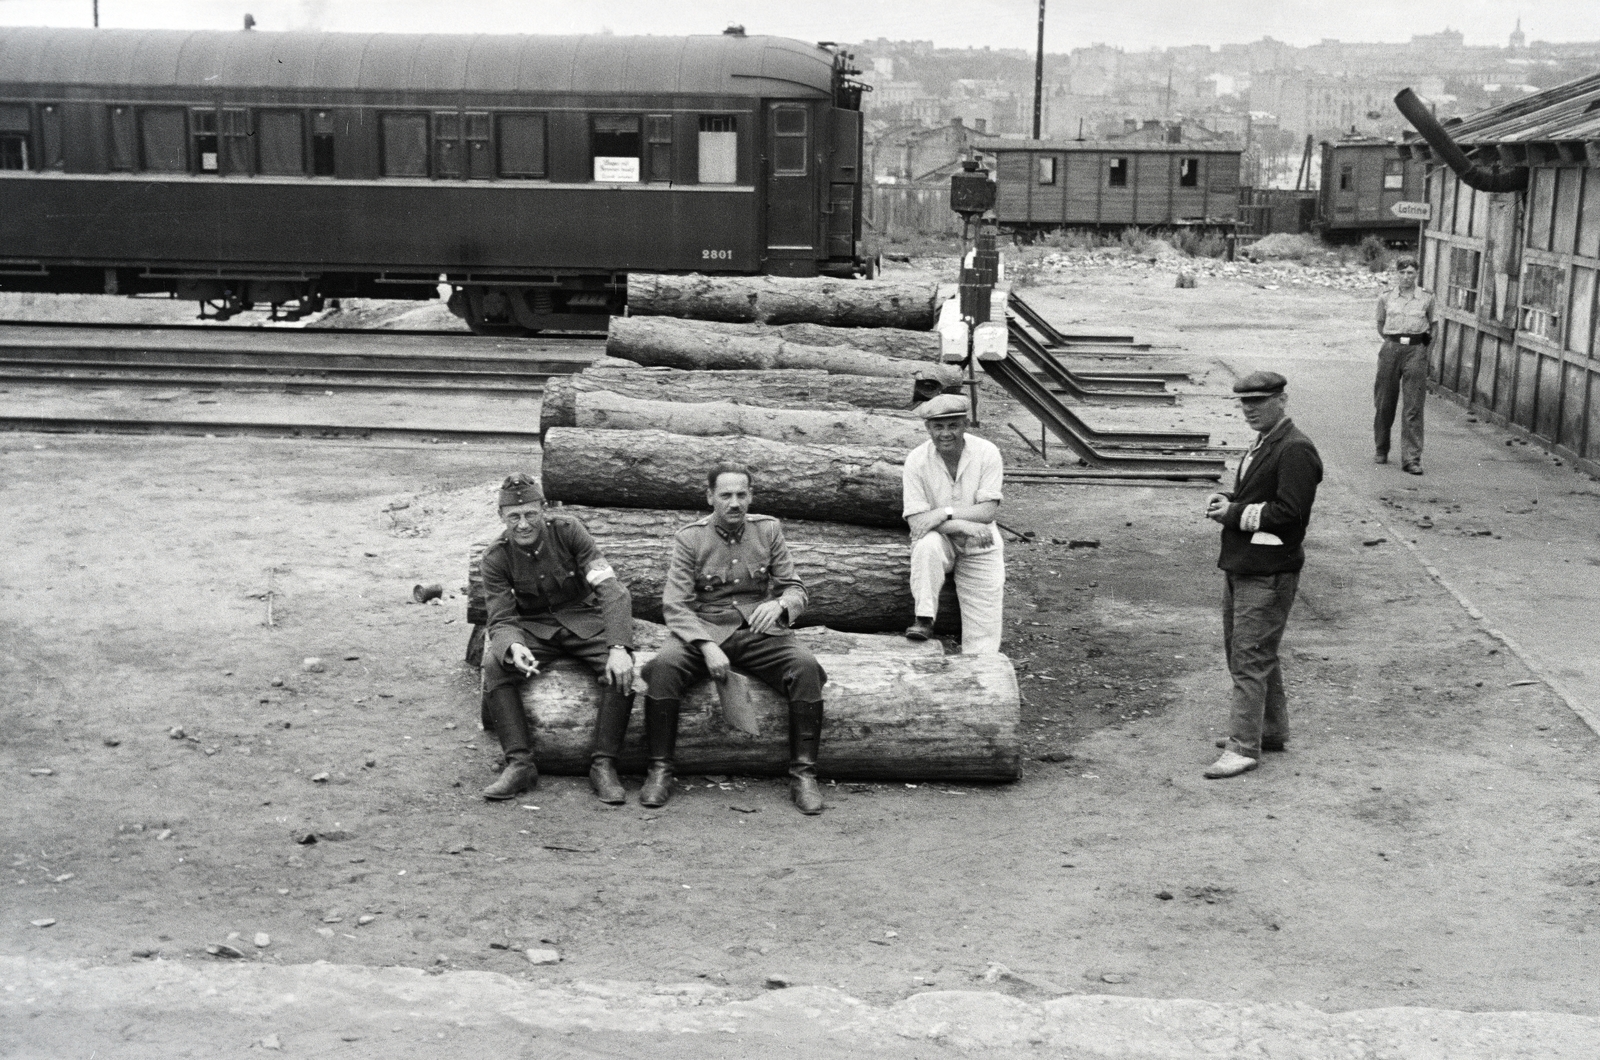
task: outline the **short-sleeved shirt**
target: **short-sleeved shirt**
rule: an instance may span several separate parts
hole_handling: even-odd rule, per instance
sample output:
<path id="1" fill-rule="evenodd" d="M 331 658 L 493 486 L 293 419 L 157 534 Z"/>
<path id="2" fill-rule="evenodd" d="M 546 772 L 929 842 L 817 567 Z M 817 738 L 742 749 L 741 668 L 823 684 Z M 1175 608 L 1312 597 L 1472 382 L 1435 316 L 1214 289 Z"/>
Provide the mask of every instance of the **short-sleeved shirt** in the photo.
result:
<path id="1" fill-rule="evenodd" d="M 1434 295 L 1418 286 L 1413 288 L 1409 295 L 1402 295 L 1397 287 L 1388 289 L 1380 295 L 1385 314 L 1382 331 L 1385 336 L 1420 335 L 1431 331 L 1434 314 Z"/>
<path id="2" fill-rule="evenodd" d="M 964 447 L 953 479 L 944 460 L 930 440 L 911 450 L 903 467 L 903 517 L 947 507 L 959 507 L 1003 499 L 1003 461 L 998 447 L 984 438 L 969 433 L 964 436 Z M 990 523 L 991 542 L 986 545 L 975 543 L 962 549 L 967 554 L 985 552 L 999 546 L 999 529 Z"/>

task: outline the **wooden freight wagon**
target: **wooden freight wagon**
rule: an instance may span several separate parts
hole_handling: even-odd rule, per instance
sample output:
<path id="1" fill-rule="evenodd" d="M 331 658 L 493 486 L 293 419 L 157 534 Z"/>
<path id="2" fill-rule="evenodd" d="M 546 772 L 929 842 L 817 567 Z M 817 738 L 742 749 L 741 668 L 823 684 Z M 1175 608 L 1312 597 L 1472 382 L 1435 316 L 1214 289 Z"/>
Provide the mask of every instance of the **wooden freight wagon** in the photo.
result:
<path id="1" fill-rule="evenodd" d="M 1119 227 L 1210 226 L 1232 228 L 1238 220 L 1241 149 L 1210 145 L 1028 140 L 991 145 L 984 150 L 996 158 L 998 187 L 995 211 L 1000 225 L 1013 230 L 1047 230 L 1068 227 Z"/>
<path id="2" fill-rule="evenodd" d="M 1318 221 L 1324 236 L 1334 240 L 1357 240 L 1371 233 L 1388 240 L 1416 243 L 1417 222 L 1396 217 L 1390 208 L 1399 201 L 1422 201 L 1426 198 L 1424 166 L 1415 159 L 1402 159 L 1399 144 L 1384 139 L 1365 137 L 1348 137 L 1338 141 L 1321 143 L 1321 183 L 1318 201 Z"/>

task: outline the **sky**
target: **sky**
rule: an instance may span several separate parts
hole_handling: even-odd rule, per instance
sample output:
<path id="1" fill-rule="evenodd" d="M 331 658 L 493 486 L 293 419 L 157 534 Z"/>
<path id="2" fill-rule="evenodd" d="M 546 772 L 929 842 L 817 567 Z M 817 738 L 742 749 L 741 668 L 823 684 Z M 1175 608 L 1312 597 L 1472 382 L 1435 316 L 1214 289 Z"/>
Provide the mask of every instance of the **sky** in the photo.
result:
<path id="1" fill-rule="evenodd" d="M 748 31 L 813 41 L 930 40 L 938 47 L 1034 48 L 1037 31 L 1037 0 L 738 0 L 99 0 L 102 27 L 206 29 L 238 29 L 248 11 L 262 30 L 313 29 L 356 31 L 670 34 L 715 33 L 736 22 Z M 1566 41 L 1600 39 L 1600 0 L 1094 0 L 1047 0 L 1046 51 L 1061 53 L 1098 42 L 1131 50 L 1194 44 L 1244 43 L 1268 36 L 1302 47 L 1324 40 L 1404 42 L 1415 34 L 1458 28 L 1469 45 L 1504 45 L 1519 15 L 1529 40 Z M 90 26 L 93 0 L 0 0 L 0 25 Z"/>

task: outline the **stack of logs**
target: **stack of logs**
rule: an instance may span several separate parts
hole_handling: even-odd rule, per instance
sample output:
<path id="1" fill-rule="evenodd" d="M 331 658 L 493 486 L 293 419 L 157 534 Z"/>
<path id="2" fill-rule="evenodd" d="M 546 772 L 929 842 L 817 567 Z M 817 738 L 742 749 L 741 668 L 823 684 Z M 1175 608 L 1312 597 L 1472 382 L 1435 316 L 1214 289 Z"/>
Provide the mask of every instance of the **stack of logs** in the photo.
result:
<path id="1" fill-rule="evenodd" d="M 799 624 L 894 637 L 857 637 L 846 651 L 818 655 L 829 675 L 824 772 L 832 776 L 943 779 L 1015 779 L 1019 763 L 1018 694 L 1010 663 L 1002 656 L 956 656 L 908 651 L 898 634 L 913 618 L 909 586 L 909 542 L 901 511 L 901 466 L 907 453 L 927 437 L 914 405 L 961 382 L 960 369 L 940 362 L 936 284 L 636 275 L 629 278 L 630 316 L 612 319 L 605 356 L 579 375 L 549 381 L 542 406 L 543 482 L 547 500 L 580 517 L 632 593 L 636 618 L 661 621 L 661 591 L 676 530 L 706 515 L 705 472 L 718 462 L 735 461 L 752 467 L 755 512 L 778 516 L 811 602 Z M 683 772 L 782 772 L 785 716 L 778 698 L 755 686 L 751 697 L 766 718 L 756 738 L 721 724 L 714 691 L 703 689 L 686 704 L 685 732 L 699 732 L 679 752 Z M 555 772 L 586 770 L 581 747 L 584 678 L 575 672 L 576 686 L 559 695 L 554 681 L 530 681 L 524 700 L 547 748 L 573 743 L 572 762 L 540 752 Z M 956 620 L 955 600 L 946 598 L 940 617 Z M 637 756 L 636 738 L 624 760 Z"/>

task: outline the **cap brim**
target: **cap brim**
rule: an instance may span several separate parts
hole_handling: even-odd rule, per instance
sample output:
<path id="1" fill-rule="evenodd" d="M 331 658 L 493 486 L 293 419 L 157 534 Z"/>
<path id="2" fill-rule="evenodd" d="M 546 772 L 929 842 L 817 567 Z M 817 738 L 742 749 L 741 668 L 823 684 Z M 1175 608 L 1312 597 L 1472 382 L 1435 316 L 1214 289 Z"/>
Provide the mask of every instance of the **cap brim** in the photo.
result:
<path id="1" fill-rule="evenodd" d="M 1285 392 L 1281 390 L 1274 390 L 1272 391 L 1256 391 L 1234 392 L 1234 397 L 1241 400 L 1265 398 L 1277 396 Z"/>

